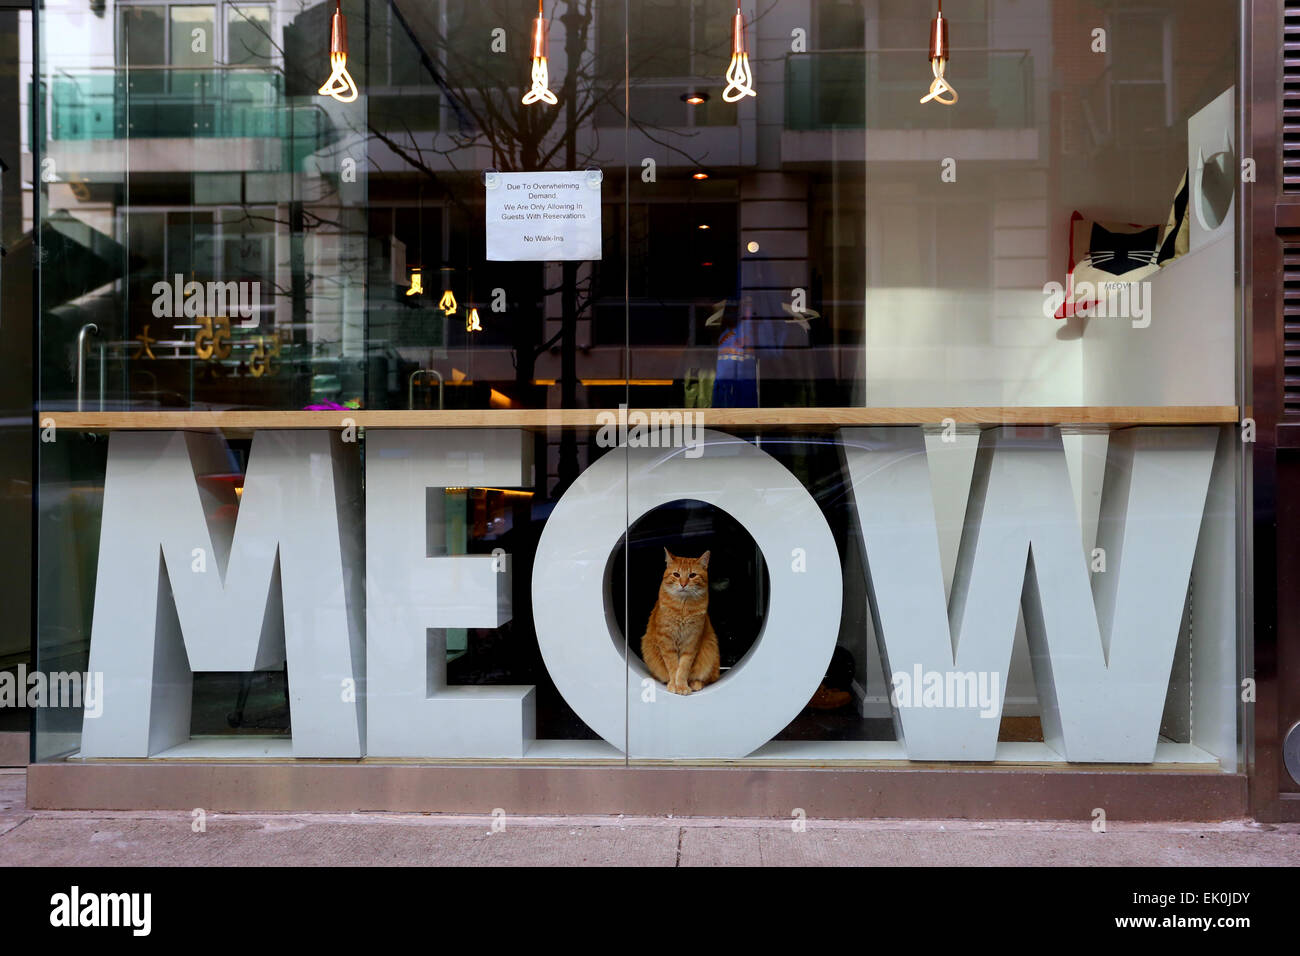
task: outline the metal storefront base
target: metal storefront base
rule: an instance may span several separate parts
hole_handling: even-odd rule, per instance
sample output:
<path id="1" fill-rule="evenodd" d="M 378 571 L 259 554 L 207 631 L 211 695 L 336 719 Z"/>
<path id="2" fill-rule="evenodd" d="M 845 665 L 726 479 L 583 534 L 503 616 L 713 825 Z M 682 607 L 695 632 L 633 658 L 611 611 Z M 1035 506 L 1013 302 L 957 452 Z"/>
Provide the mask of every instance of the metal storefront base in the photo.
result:
<path id="1" fill-rule="evenodd" d="M 308 761 L 271 763 L 162 761 L 105 761 L 36 763 L 28 769 L 28 805 L 34 809 L 270 811 L 379 811 L 489 814 L 498 807 L 511 814 L 609 814 L 768 817 L 789 818 L 797 807 L 810 818 L 1017 819 L 1076 820 L 1089 825 L 1100 807 L 1110 821 L 1217 821 L 1248 816 L 1247 779 L 1244 775 L 1174 770 L 1053 769 L 924 767 L 830 769 L 674 766 L 571 767 Z"/>

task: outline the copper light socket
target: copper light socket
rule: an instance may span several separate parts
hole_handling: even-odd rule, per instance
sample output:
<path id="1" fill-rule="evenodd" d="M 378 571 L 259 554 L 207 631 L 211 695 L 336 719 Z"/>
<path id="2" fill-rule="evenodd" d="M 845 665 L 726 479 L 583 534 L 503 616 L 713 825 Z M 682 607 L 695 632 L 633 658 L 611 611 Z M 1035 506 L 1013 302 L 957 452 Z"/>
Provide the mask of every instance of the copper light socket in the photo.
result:
<path id="1" fill-rule="evenodd" d="M 747 53 L 745 35 L 745 24 L 743 15 L 738 8 L 733 20 L 733 54 Z"/>
<path id="2" fill-rule="evenodd" d="M 533 59 L 547 58 L 549 49 L 548 36 L 549 29 L 547 20 L 540 16 L 534 22 L 532 55 Z"/>
<path id="3" fill-rule="evenodd" d="M 330 54 L 347 54 L 347 33 L 346 22 L 341 13 L 341 9 L 336 8 L 336 12 L 332 16 L 331 29 Z"/>
<path id="4" fill-rule="evenodd" d="M 928 59 L 932 61 L 938 59 L 946 60 L 949 55 L 949 37 L 947 20 L 941 15 L 932 20 L 931 28 Z"/>

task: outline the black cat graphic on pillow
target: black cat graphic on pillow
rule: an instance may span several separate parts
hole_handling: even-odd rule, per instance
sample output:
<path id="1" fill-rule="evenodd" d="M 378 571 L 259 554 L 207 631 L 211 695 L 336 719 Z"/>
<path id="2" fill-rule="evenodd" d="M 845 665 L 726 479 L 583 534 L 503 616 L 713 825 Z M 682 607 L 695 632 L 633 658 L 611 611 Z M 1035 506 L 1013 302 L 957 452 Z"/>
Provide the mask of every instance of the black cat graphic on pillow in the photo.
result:
<path id="1" fill-rule="evenodd" d="M 1064 319 L 1087 312 L 1098 300 L 1098 291 L 1144 281 L 1160 270 L 1162 226 L 1088 220 L 1077 209 L 1071 217 L 1069 269 L 1063 291 L 1064 299 L 1054 311 L 1055 318 Z"/>
<path id="2" fill-rule="evenodd" d="M 1097 223 L 1092 223 L 1087 262 L 1097 270 L 1116 276 L 1122 276 L 1141 268 L 1158 264 L 1160 227 L 1152 227 L 1136 232 L 1118 232 L 1112 231 Z"/>

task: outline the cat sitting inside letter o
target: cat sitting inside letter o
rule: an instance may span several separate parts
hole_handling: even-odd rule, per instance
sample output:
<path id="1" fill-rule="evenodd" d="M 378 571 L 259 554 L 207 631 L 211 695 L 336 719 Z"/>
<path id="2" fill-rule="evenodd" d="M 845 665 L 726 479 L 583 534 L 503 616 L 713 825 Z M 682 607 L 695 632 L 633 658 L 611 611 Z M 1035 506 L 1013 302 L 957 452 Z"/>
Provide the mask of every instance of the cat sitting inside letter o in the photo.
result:
<path id="1" fill-rule="evenodd" d="M 709 550 L 696 559 L 676 557 L 665 548 L 666 566 L 657 600 L 651 613 L 641 645 L 642 658 L 650 672 L 657 680 L 666 683 L 669 692 L 685 696 L 719 679 L 720 661 L 718 640 L 708 616 L 709 587 L 708 580 Z"/>

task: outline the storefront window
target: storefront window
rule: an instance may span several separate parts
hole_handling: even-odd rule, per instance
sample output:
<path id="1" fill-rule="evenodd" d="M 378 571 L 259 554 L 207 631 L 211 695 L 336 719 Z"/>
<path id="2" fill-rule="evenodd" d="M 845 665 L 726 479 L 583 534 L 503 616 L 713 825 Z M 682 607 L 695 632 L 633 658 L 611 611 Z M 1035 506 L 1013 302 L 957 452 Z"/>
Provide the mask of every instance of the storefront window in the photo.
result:
<path id="1" fill-rule="evenodd" d="M 929 62 L 933 10 L 912 0 L 745 1 L 740 8 L 694 0 L 546 1 L 539 35 L 531 2 L 149 4 L 110 2 L 106 10 L 46 8 L 28 149 L 46 168 L 34 199 L 41 232 L 41 478 L 39 667 L 103 681 L 100 701 L 40 713 L 40 759 L 334 757 L 583 761 L 1072 763 L 1233 771 L 1238 767 L 1240 440 L 1236 3 L 946 3 L 947 58 Z M 921 102 L 944 79 L 960 97 Z"/>

